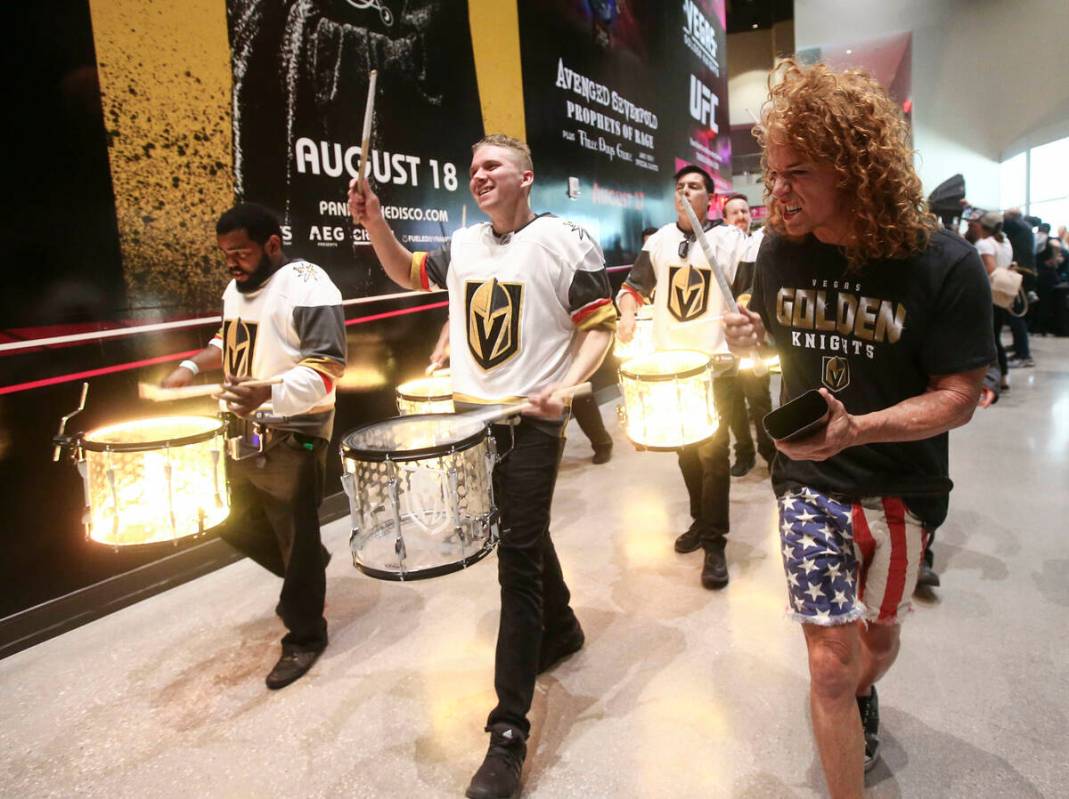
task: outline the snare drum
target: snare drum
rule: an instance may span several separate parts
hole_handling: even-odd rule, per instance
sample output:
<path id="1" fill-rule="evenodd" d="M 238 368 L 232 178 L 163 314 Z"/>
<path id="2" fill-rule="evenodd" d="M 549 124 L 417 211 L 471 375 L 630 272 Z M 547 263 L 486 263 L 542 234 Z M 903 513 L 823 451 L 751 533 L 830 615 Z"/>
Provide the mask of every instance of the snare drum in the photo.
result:
<path id="1" fill-rule="evenodd" d="M 230 510 L 225 471 L 225 424 L 218 418 L 194 416 L 174 416 L 136 419 L 92 430 L 82 435 L 78 445 L 78 467 L 85 485 L 87 536 L 92 540 L 117 547 L 165 542 L 205 532 L 226 520 Z"/>
<path id="2" fill-rule="evenodd" d="M 654 352 L 655 348 L 653 329 L 653 306 L 648 304 L 637 308 L 634 334 L 631 340 L 625 343 L 617 339 L 614 348 L 614 356 L 621 361 Z"/>
<path id="3" fill-rule="evenodd" d="M 451 377 L 441 376 L 429 376 L 408 381 L 398 386 L 396 390 L 398 411 L 403 416 L 419 414 L 445 414 L 454 412 Z"/>
<path id="4" fill-rule="evenodd" d="M 484 424 L 457 415 L 423 414 L 399 417 L 363 427 L 346 435 L 340 448 L 343 464 L 342 482 L 350 504 L 352 531 L 350 542 L 355 566 L 369 576 L 389 580 L 412 580 L 438 576 L 462 569 L 484 558 L 495 548 L 498 538 L 498 512 L 494 505 L 491 478 L 495 452 L 492 438 Z"/>
<path id="5" fill-rule="evenodd" d="M 718 421 L 714 403 L 712 359 L 704 353 L 686 350 L 673 350 L 653 353 L 627 360 L 619 368 L 621 394 L 624 402 L 622 416 L 629 439 L 641 448 L 661 451 L 673 450 L 708 439 L 716 432 Z"/>

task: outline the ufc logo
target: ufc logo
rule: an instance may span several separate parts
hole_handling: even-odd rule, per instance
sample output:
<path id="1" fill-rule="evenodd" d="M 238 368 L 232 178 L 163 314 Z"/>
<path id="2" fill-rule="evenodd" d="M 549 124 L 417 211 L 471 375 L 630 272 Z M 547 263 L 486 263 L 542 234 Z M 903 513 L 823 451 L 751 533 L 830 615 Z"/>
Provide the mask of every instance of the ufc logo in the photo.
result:
<path id="1" fill-rule="evenodd" d="M 709 128 L 714 134 L 718 134 L 718 127 L 714 119 L 716 109 L 719 103 L 718 97 L 708 87 L 692 74 L 690 78 L 690 101 L 689 106 L 691 116 L 701 124 Z"/>

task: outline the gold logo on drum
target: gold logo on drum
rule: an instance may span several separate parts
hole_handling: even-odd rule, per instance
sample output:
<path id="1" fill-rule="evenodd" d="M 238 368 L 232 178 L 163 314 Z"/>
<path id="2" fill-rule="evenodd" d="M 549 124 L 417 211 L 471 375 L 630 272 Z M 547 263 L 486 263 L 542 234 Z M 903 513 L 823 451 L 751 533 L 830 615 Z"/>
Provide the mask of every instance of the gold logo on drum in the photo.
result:
<path id="1" fill-rule="evenodd" d="M 488 370 L 500 365 L 518 353 L 520 349 L 520 320 L 523 290 L 523 283 L 504 283 L 493 278 L 485 283 L 467 282 L 465 289 L 466 298 L 468 341 L 469 350 L 477 363 L 484 369 Z"/>
<path id="2" fill-rule="evenodd" d="M 837 392 L 847 387 L 850 381 L 849 361 L 841 356 L 823 356 L 822 371 L 822 384 L 832 391 Z"/>
<path id="3" fill-rule="evenodd" d="M 669 268 L 669 291 L 668 308 L 671 314 L 680 322 L 686 322 L 702 316 L 707 310 L 712 271 L 688 265 Z"/>
<path id="4" fill-rule="evenodd" d="M 224 359 L 224 368 L 226 375 L 234 377 L 246 377 L 251 376 L 257 324 L 238 319 L 224 320 L 223 325 Z"/>

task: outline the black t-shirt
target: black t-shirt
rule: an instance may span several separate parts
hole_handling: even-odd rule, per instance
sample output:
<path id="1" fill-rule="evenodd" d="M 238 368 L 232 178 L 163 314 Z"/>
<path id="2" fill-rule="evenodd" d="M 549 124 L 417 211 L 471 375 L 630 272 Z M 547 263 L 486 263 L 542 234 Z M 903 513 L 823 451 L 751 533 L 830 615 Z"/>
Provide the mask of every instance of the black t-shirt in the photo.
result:
<path id="1" fill-rule="evenodd" d="M 751 308 L 760 314 L 779 351 L 782 367 L 782 401 L 825 386 L 855 415 L 878 411 L 925 392 L 932 375 L 954 374 L 986 366 L 995 358 L 989 281 L 976 250 L 959 237 L 941 231 L 934 234 L 926 250 L 913 258 L 870 262 L 851 274 L 840 248 L 821 243 L 811 236 L 799 241 L 770 235 L 759 252 Z M 951 483 L 948 474 L 948 435 L 944 433 L 922 441 L 854 446 L 823 462 L 793 461 L 780 453 L 772 469 L 773 486 L 777 494 L 803 486 L 846 497 L 903 496 L 915 514 L 934 527 L 944 520 Z"/>

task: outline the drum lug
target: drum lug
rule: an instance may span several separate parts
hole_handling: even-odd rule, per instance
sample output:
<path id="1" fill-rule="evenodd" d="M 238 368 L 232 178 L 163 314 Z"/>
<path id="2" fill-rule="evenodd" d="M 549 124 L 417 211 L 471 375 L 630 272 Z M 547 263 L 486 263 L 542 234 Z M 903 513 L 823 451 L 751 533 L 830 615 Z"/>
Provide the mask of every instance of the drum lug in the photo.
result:
<path id="1" fill-rule="evenodd" d="M 360 515 L 359 500 L 357 495 L 354 474 L 346 471 L 341 475 L 340 480 L 342 484 L 343 490 L 349 500 L 351 527 L 351 533 L 354 534 L 358 533 L 360 528 Z"/>
<path id="2" fill-rule="evenodd" d="M 117 490 L 115 470 L 110 461 L 110 450 L 105 452 L 106 460 L 106 465 L 105 474 L 112 494 L 113 508 L 113 524 L 112 539 L 117 540 L 120 525 L 119 519 L 120 511 L 120 505 Z"/>
<path id="3" fill-rule="evenodd" d="M 453 521 L 454 531 L 461 545 L 461 550 L 466 542 L 466 538 L 464 528 L 461 521 L 459 501 L 459 481 L 458 472 L 455 466 L 456 456 L 455 452 L 451 453 L 453 464 L 447 469 L 447 476 L 449 483 L 450 490 L 449 495 L 450 509 Z"/>
<path id="4" fill-rule="evenodd" d="M 399 580 L 404 581 L 407 570 L 406 565 L 407 555 L 402 530 L 402 522 L 400 508 L 399 485 L 396 463 L 386 458 L 386 462 L 391 470 L 392 475 L 387 482 L 387 492 L 392 508 L 396 532 L 394 548 L 398 558 Z"/>
<path id="5" fill-rule="evenodd" d="M 82 479 L 83 485 L 83 497 L 84 507 L 82 521 L 85 528 L 86 539 L 90 541 L 92 524 L 90 494 L 88 476 L 88 463 L 83 457 L 76 461 L 76 467 L 78 472 Z"/>
<path id="6" fill-rule="evenodd" d="M 165 457 L 164 472 L 167 489 L 168 514 L 172 530 L 172 539 L 176 541 L 178 536 L 177 531 L 177 522 L 174 505 L 173 476 L 173 466 L 170 447 L 165 447 Z"/>

